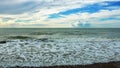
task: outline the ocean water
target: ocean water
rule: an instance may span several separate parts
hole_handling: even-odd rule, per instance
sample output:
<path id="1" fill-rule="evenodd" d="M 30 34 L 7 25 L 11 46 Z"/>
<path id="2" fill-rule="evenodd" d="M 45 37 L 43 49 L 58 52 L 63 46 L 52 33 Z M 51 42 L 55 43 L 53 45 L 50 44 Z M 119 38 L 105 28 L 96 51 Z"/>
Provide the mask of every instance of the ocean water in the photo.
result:
<path id="1" fill-rule="evenodd" d="M 75 37 L 73 36 L 78 36 L 82 38 L 87 37 L 94 37 L 92 38 L 96 37 L 107 38 L 113 39 L 117 39 L 118 38 L 119 40 L 120 36 L 120 28 L 90 28 L 92 29 L 86 28 L 50 28 L 52 29 L 48 28 L 0 28 L 0 40 L 8 39 L 8 37 L 15 36 L 26 36 L 33 37 L 31 36 L 36 37 L 38 37 L 44 35 L 49 36 L 53 36 L 57 34 L 61 35 L 58 37 L 63 36 L 71 36 Z"/>
<path id="2" fill-rule="evenodd" d="M 45 66 L 64 65 L 83 65 L 96 63 L 103 62 L 120 61 L 120 28 L 90 28 L 92 29 L 84 28 L 50 28 L 52 29 L 48 28 L 0 28 L 0 66 L 6 67 L 17 66 Z"/>

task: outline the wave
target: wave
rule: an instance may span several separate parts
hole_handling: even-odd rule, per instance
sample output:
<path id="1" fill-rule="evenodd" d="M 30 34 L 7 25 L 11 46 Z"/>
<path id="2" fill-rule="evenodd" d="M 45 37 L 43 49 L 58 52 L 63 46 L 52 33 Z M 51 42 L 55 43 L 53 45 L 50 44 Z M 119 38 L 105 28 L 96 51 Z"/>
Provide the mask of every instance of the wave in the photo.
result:
<path id="1" fill-rule="evenodd" d="M 97 41 L 96 43 L 96 40 L 100 40 L 96 38 L 95 39 L 95 40 L 87 38 L 86 40 L 81 38 L 71 38 L 57 39 L 53 39 L 56 41 L 51 42 L 49 38 L 40 38 L 42 39 L 37 39 L 19 40 L 20 39 L 13 41 L 15 40 L 11 40 L 14 42 L 9 42 L 4 44 L 0 44 L 0 66 L 46 66 L 63 65 L 83 65 L 97 63 L 101 62 L 101 63 L 105 62 L 116 61 L 120 61 L 120 41 L 118 40 L 116 40 L 112 41 L 107 39 L 101 39 L 103 41 Z M 91 41 L 86 41 L 89 39 Z"/>
<path id="2" fill-rule="evenodd" d="M 8 42 L 6 41 L 0 41 L 0 44 L 4 44 Z"/>
<path id="3" fill-rule="evenodd" d="M 29 39 L 33 37 L 25 36 L 9 36 L 8 39 Z"/>
<path id="4" fill-rule="evenodd" d="M 30 35 L 52 35 L 56 33 L 54 32 L 32 32 L 34 33 L 30 33 Z"/>

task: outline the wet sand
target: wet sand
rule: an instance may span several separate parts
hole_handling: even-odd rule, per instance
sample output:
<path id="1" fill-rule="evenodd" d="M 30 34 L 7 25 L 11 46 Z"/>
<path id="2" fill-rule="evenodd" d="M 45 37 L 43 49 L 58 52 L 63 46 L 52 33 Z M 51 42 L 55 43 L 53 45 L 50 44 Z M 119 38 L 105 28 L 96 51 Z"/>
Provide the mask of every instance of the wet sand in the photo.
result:
<path id="1" fill-rule="evenodd" d="M 22 67 L 18 66 L 14 67 L 9 67 L 12 68 L 120 68 L 120 61 L 116 62 L 112 62 L 106 63 L 97 63 L 89 65 L 70 65 L 60 66 L 56 66 L 42 67 Z"/>

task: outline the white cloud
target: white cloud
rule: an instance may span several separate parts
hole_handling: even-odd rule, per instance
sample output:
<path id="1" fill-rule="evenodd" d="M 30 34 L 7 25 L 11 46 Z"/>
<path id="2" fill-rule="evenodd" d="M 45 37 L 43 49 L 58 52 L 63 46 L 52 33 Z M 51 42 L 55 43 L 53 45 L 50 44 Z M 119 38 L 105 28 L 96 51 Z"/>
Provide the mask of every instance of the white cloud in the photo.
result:
<path id="1" fill-rule="evenodd" d="M 88 0 L 90 1 L 86 0 L 73 0 L 75 1 L 71 0 L 11 0 L 13 1 L 9 0 L 4 0 L 4 2 L 3 3 L 1 2 L 0 4 L 13 4 L 11 5 L 18 6 L 15 4 L 22 3 L 20 4 L 27 2 L 35 2 L 33 3 L 39 5 L 35 7 L 38 8 L 33 10 L 34 11 L 28 10 L 29 11 L 21 14 L 0 14 L 0 27 L 3 26 L 12 26 L 12 24 L 16 25 L 18 27 L 22 27 L 24 24 L 24 27 L 27 26 L 29 27 L 29 25 L 33 25 L 38 24 L 47 25 L 42 27 L 68 27 L 78 26 L 78 23 L 84 23 L 88 22 L 93 25 L 100 24 L 102 22 L 107 24 L 108 22 L 108 25 L 110 21 L 98 21 L 103 18 L 107 18 L 113 16 L 118 15 L 120 14 L 120 10 L 119 9 L 117 10 L 110 11 L 106 10 L 102 10 L 99 12 L 91 14 L 89 13 L 81 13 L 73 14 L 66 16 L 64 17 L 66 18 L 51 19 L 49 20 L 47 19 L 50 14 L 58 13 L 61 12 L 76 8 L 79 8 L 85 6 L 89 4 L 100 3 L 106 1 L 116 1 L 114 0 Z M 26 22 L 28 23 L 23 22 L 19 22 L 16 24 L 15 20 L 34 20 L 31 22 Z M 7 22 L 3 22 L 2 19 L 3 18 L 11 18 L 13 19 Z M 101 5 L 106 5 L 106 3 L 102 3 Z M 115 21 L 116 23 L 115 19 L 114 21 L 111 22 L 114 22 Z M 25 6 L 24 10 L 26 8 Z M 117 1 L 119 0 L 115 0 Z M 41 27 L 43 26 L 39 26 Z"/>
<path id="2" fill-rule="evenodd" d="M 106 23 L 109 28 L 109 24 L 112 28 L 112 25 L 110 24 L 114 24 L 114 23 L 120 26 L 120 21 L 119 23 L 120 18 L 120 14 L 119 16 L 120 12 L 120 10 L 114 10 L 110 11 L 106 10 L 101 10 L 103 11 L 100 11 L 96 13 L 91 14 L 89 13 L 79 13 L 70 15 L 65 17 L 65 18 L 52 19 L 48 20 L 51 22 L 58 23 L 58 22 L 65 23 L 73 25 L 77 27 L 79 23 L 84 23 L 82 24 L 89 23 L 93 26 L 95 27 L 99 26 L 100 27 L 101 26 L 102 28 L 102 25 L 106 25 Z M 100 19 L 112 18 L 110 17 L 114 18 L 118 18 L 119 20 L 109 20 L 103 21 Z M 115 27 L 114 25 L 113 27 Z"/>

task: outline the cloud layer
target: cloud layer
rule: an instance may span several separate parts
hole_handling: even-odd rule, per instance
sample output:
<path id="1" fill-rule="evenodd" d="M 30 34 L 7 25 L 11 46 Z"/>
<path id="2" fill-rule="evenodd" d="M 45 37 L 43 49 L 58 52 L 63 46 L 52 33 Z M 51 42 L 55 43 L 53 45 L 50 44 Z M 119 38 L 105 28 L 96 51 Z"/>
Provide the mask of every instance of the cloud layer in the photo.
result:
<path id="1" fill-rule="evenodd" d="M 73 27 L 78 28 L 76 27 L 83 28 L 116 28 L 120 28 L 120 1 L 118 0 L 89 0 L 91 1 L 85 0 L 49 0 L 0 0 L 0 27 L 28 27 L 49 28 L 49 27 L 51 28 L 58 27 L 62 28 Z"/>

